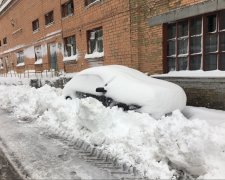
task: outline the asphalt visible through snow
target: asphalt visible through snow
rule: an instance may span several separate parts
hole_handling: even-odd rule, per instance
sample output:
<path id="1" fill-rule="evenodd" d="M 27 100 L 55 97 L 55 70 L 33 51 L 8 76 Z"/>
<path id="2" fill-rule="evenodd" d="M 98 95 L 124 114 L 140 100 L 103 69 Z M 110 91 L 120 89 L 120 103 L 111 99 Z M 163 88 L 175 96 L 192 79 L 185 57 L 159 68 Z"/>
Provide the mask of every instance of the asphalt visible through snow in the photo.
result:
<path id="1" fill-rule="evenodd" d="M 0 151 L 4 153 L 0 153 L 0 180 L 14 180 L 20 178 L 20 175 L 24 179 L 103 179 L 117 179 L 113 175 L 106 171 L 97 167 L 90 163 L 83 160 L 79 157 L 78 150 L 71 146 L 67 144 L 58 138 L 47 134 L 44 130 L 37 126 L 32 122 L 20 122 L 15 118 L 10 116 L 4 111 L 0 110 Z"/>
<path id="2" fill-rule="evenodd" d="M 5 157 L 5 155 L 0 149 L 0 180 L 22 180 L 18 174 L 14 169 L 9 162 Z"/>

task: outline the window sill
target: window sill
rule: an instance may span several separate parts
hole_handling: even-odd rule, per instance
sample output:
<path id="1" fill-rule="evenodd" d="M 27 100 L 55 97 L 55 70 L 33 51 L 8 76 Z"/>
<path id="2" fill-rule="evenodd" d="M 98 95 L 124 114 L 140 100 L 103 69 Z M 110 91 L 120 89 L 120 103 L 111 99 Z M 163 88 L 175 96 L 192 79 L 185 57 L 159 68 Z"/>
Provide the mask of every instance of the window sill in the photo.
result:
<path id="1" fill-rule="evenodd" d="M 91 54 L 86 54 L 85 57 L 85 59 L 93 59 L 100 58 L 104 57 L 104 52 L 95 52 Z"/>
<path id="2" fill-rule="evenodd" d="M 102 0 L 97 0 L 91 3 L 84 7 L 87 9 L 95 5 L 96 4 L 100 3 L 101 1 Z"/>
<path id="3" fill-rule="evenodd" d="M 72 55 L 74 56 L 64 57 L 63 60 L 64 64 L 66 62 L 73 61 L 77 61 L 78 59 L 78 55 Z"/>
<path id="4" fill-rule="evenodd" d="M 33 34 L 35 34 L 39 32 L 39 29 L 38 29 L 34 31 L 33 30 Z"/>
<path id="5" fill-rule="evenodd" d="M 43 64 L 43 60 L 41 59 L 37 59 L 37 62 L 36 60 L 34 64 L 37 65 L 42 65 Z"/>
<path id="6" fill-rule="evenodd" d="M 23 63 L 20 63 L 15 66 L 17 67 L 21 67 L 25 66 L 25 65 L 24 61 Z"/>
<path id="7" fill-rule="evenodd" d="M 54 21 L 50 23 L 46 25 L 45 24 L 45 28 L 47 28 L 53 25 L 54 23 Z"/>
<path id="8" fill-rule="evenodd" d="M 64 20 L 74 15 L 74 13 L 70 14 L 64 17 L 62 17 L 62 20 Z"/>

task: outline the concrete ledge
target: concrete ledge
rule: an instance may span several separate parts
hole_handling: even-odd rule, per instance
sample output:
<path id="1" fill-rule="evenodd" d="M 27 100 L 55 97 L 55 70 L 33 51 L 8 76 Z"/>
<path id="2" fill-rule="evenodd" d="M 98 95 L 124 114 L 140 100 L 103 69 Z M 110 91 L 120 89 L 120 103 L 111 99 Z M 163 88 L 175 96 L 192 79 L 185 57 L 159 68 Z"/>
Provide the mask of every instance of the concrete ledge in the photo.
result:
<path id="1" fill-rule="evenodd" d="M 149 21 L 149 26 L 153 26 L 165 23 L 176 21 L 180 19 L 183 19 L 199 15 L 216 11 L 220 10 L 225 9 L 225 0 L 206 0 L 208 1 L 201 2 L 197 4 L 189 6 L 176 9 L 150 18 Z"/>
<path id="2" fill-rule="evenodd" d="M 225 78 L 220 78 L 200 77 L 196 78 L 192 77 L 156 77 L 156 78 L 172 82 L 182 87 L 185 91 L 187 95 L 187 104 L 191 106 L 204 107 L 216 109 L 225 110 Z"/>

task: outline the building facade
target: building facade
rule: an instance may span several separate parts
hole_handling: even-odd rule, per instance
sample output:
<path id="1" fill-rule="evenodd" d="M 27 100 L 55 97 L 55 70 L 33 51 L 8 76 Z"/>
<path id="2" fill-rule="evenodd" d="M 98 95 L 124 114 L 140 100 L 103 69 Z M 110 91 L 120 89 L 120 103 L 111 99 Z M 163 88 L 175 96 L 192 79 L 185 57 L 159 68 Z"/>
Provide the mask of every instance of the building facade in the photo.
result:
<path id="1" fill-rule="evenodd" d="M 38 71 L 53 69 L 61 71 L 72 72 L 79 71 L 88 67 L 106 64 L 122 64 L 132 66 L 130 51 L 131 47 L 130 42 L 130 25 L 129 0 L 118 0 L 114 1 L 108 0 L 85 0 L 87 1 L 79 0 L 15 0 L 11 1 L 9 0 L 2 3 L 5 7 L 0 14 L 0 49 L 1 67 L 2 71 L 9 71 L 13 69 L 18 72 L 23 72 L 28 69 L 34 69 Z"/>
<path id="2" fill-rule="evenodd" d="M 0 0 L 0 72 L 5 73 L 12 70 L 20 73 L 32 68 L 37 72 L 41 72 L 45 70 L 52 70 L 70 72 L 74 72 L 79 71 L 88 67 L 112 64 L 119 64 L 134 68 L 151 74 L 167 72 L 175 70 L 196 70 L 201 69 L 206 71 L 218 69 L 225 70 L 225 24 L 223 20 L 225 5 L 225 0 L 31 0 Z"/>

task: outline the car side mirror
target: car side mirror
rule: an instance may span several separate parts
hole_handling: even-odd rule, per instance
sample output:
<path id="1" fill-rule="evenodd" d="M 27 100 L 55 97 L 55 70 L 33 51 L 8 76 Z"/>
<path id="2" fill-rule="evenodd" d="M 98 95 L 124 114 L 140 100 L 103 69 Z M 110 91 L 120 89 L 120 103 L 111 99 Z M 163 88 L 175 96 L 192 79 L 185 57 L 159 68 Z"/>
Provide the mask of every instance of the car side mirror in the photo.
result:
<path id="1" fill-rule="evenodd" d="M 98 87 L 97 89 L 96 87 L 96 92 L 106 93 L 108 91 L 103 88 L 105 87 Z"/>

